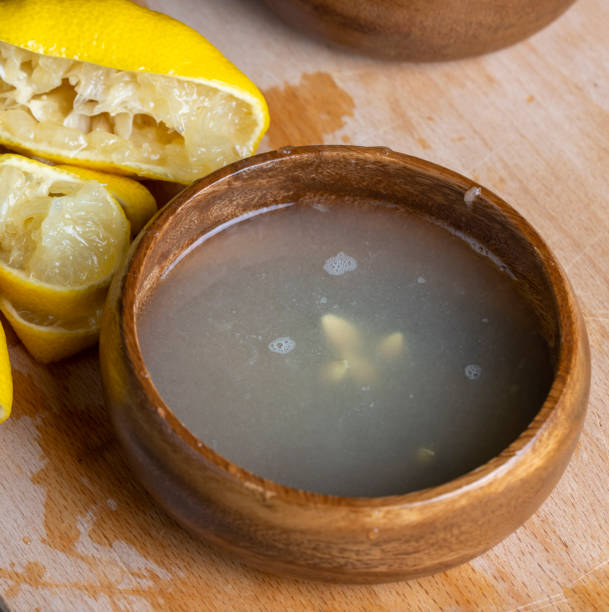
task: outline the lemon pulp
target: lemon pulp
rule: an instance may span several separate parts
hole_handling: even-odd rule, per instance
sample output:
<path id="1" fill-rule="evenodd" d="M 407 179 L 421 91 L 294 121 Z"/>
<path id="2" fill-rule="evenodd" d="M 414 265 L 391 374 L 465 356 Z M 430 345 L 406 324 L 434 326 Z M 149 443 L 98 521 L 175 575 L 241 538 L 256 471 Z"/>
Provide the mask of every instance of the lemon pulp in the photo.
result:
<path id="1" fill-rule="evenodd" d="M 77 163 L 87 161 L 95 165 L 186 183 L 251 153 L 258 137 L 260 117 L 250 102 L 236 96 L 231 91 L 193 80 L 157 74 L 119 70 L 76 60 L 40 54 L 0 41 L 0 138 L 11 146 L 38 152 L 48 158 Z"/>
<path id="2" fill-rule="evenodd" d="M 101 282 L 113 273 L 127 247 L 129 235 L 129 224 L 121 209 L 110 197 L 102 185 L 93 181 L 70 180 L 69 174 L 40 171 L 37 167 L 32 171 L 24 165 L 4 163 L 0 167 L 0 262 L 24 275 L 28 279 L 62 287 L 77 287 Z"/>

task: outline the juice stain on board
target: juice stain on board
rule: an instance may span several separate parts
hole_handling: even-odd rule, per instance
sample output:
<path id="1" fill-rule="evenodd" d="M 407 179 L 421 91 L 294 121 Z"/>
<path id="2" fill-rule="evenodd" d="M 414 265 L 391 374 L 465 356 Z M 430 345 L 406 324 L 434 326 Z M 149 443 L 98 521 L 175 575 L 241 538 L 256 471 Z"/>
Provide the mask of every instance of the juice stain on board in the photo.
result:
<path id="1" fill-rule="evenodd" d="M 351 96 L 339 86 L 329 73 L 319 72 L 302 74 L 297 84 L 286 84 L 269 88 L 263 92 L 268 103 L 271 119 L 270 127 L 263 142 L 267 147 L 272 149 L 288 145 L 300 145 L 323 144 L 325 137 L 343 128 L 346 124 L 346 118 L 354 116 L 355 104 Z M 342 143 L 349 140 L 342 137 Z"/>
<path id="2" fill-rule="evenodd" d="M 0 569 L 0 576 L 10 584 L 6 594 L 12 600 L 24 585 L 47 593 L 53 605 L 83 593 L 85 597 L 107 597 L 112 610 L 124 609 L 125 602 L 135 597 L 144 601 L 155 609 L 168 603 L 177 580 L 172 568 L 162 561 L 169 556 L 152 531 L 138 529 L 137 525 L 154 525 L 158 535 L 159 525 L 154 519 L 156 511 L 146 493 L 132 482 L 129 471 L 118 450 L 104 407 L 94 353 L 90 351 L 77 359 L 46 367 L 30 362 L 28 375 L 14 369 L 16 405 L 13 418 L 29 417 L 35 420 L 37 440 L 45 460 L 44 465 L 31 476 L 32 483 L 45 489 L 43 526 L 33 525 L 42 531 L 41 543 L 70 558 L 81 571 L 74 573 L 66 566 L 62 569 L 72 577 L 67 580 L 52 580 L 42 562 L 29 560 L 20 572 L 14 565 Z M 94 546 L 112 547 L 115 542 L 123 542 L 130 547 L 137 558 L 104 558 Z M 159 515 L 160 521 L 168 524 L 162 531 L 172 527 L 170 519 Z"/>

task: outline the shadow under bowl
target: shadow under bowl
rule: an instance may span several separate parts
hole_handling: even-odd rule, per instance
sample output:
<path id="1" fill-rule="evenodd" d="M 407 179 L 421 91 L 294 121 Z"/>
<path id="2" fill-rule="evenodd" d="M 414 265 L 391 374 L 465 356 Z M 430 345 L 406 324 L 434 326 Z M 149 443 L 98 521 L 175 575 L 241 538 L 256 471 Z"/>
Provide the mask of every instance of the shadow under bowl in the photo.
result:
<path id="1" fill-rule="evenodd" d="M 343 47 L 369 55 L 388 59 L 418 61 L 453 60 L 487 53 L 510 45 L 527 38 L 553 21 L 572 5 L 574 0 L 454 0 L 265 0 L 266 4 L 287 23 L 310 34 Z"/>
<path id="2" fill-rule="evenodd" d="M 438 165 L 382 148 L 314 146 L 282 149 L 237 162 L 194 183 L 163 208 L 138 237 L 121 271 L 114 277 L 103 317 L 100 350 L 105 396 L 118 437 L 137 476 L 161 506 L 191 532 L 230 551 L 249 564 L 266 571 L 338 582 L 380 582 L 406 579 L 440 571 L 463 562 L 493 546 L 522 524 L 539 506 L 559 480 L 575 446 L 584 419 L 590 383 L 590 360 L 586 331 L 573 292 L 562 269 L 539 235 L 512 207 L 484 188 L 472 204 L 464 202 L 464 195 L 476 183 Z M 517 277 L 522 294 L 538 315 L 540 330 L 550 349 L 555 376 L 548 395 L 535 418 L 514 442 L 483 466 L 437 487 L 389 497 L 353 498 L 317 494 L 286 487 L 259 477 L 226 460 L 194 436 L 162 401 L 144 364 L 137 336 L 138 313 L 168 267 L 203 234 L 232 219 L 265 206 L 325 196 L 354 201 L 383 201 L 438 220 L 471 237 L 497 255 Z"/>

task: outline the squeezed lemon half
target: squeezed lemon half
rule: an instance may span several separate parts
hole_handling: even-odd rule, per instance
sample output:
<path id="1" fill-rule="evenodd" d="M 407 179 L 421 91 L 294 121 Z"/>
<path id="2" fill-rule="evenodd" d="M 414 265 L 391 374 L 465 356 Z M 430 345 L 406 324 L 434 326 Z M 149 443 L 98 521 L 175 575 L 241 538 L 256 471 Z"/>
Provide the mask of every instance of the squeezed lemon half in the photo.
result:
<path id="1" fill-rule="evenodd" d="M 18 150 L 24 150 L 49 159 L 147 177 L 186 183 L 253 152 L 268 126 L 268 109 L 263 97 L 253 83 L 227 60 L 206 40 L 191 28 L 164 15 L 138 6 L 126 0 L 2 0 L 0 7 L 0 142 Z"/>
<path id="2" fill-rule="evenodd" d="M 11 154 L 0 156 L 0 293 L 21 307 L 59 317 L 78 316 L 103 298 L 107 286 L 129 245 L 130 225 L 122 208 L 105 187 L 95 181 L 84 180 L 64 169 L 59 169 L 19 156 Z"/>
<path id="3" fill-rule="evenodd" d="M 65 357 L 95 342 L 99 329 L 100 314 L 111 277 L 122 261 L 130 241 L 132 220 L 136 227 L 141 226 L 156 210 L 151 194 L 141 185 L 129 179 L 66 167 L 54 167 L 17 155 L 0 155 L 0 307 L 22 341 L 34 356 L 41 361 L 51 361 Z M 123 206 L 114 196 L 115 187 Z"/>

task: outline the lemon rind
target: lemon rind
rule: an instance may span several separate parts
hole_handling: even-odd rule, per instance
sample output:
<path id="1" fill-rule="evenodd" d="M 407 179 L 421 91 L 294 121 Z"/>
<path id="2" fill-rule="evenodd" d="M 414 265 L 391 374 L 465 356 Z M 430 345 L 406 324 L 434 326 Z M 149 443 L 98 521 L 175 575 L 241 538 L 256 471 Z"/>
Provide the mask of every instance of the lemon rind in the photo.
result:
<path id="1" fill-rule="evenodd" d="M 99 321 L 96 326 L 78 329 L 69 329 L 58 326 L 43 326 L 28 321 L 21 316 L 13 304 L 3 296 L 0 300 L 0 310 L 11 325 L 26 349 L 36 360 L 42 363 L 48 363 L 61 360 L 74 355 L 96 344 L 99 336 Z"/>
<path id="2" fill-rule="evenodd" d="M 0 423 L 6 420 L 11 414 L 13 398 L 13 385 L 10 361 L 5 333 L 1 324 L 0 327 Z"/>

